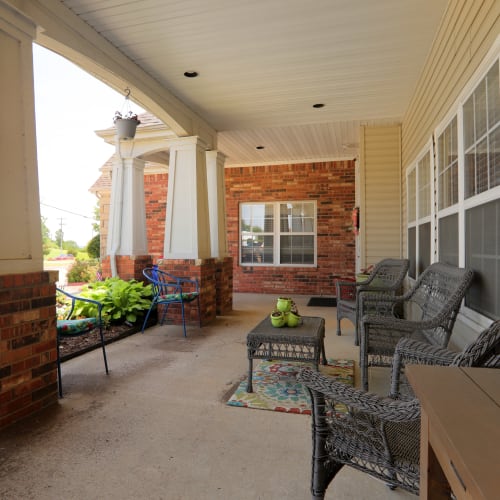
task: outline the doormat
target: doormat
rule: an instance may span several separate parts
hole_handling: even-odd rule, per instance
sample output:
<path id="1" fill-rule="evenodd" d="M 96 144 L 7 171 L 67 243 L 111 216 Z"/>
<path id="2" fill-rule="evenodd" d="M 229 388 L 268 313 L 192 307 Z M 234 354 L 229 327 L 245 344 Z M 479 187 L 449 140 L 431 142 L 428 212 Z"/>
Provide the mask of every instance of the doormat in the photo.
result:
<path id="1" fill-rule="evenodd" d="M 336 307 L 337 303 L 337 301 L 336 297 L 311 297 L 308 303 L 307 302 L 307 306 L 322 307 Z"/>
<path id="2" fill-rule="evenodd" d="M 262 360 L 253 371 L 253 393 L 246 393 L 247 378 L 241 382 L 234 393 L 227 402 L 227 405 L 232 406 L 300 414 L 311 415 L 311 406 L 309 392 L 303 384 L 297 381 L 296 377 L 302 367 L 311 366 L 311 363 L 299 362 L 286 362 Z M 349 385 L 354 385 L 354 362 L 350 360 L 337 360 L 329 359 L 327 365 L 320 365 L 319 371 Z M 340 404 L 335 407 L 337 412 L 345 412 L 345 407 Z"/>

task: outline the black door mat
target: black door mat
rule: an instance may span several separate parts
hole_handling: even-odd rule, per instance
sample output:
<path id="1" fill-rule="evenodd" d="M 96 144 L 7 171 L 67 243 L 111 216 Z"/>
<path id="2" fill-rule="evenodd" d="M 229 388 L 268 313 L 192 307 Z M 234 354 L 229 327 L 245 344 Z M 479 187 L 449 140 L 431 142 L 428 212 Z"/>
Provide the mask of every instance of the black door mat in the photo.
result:
<path id="1" fill-rule="evenodd" d="M 337 301 L 336 297 L 311 297 L 308 303 L 307 302 L 307 306 L 320 307 L 336 307 L 337 303 Z"/>

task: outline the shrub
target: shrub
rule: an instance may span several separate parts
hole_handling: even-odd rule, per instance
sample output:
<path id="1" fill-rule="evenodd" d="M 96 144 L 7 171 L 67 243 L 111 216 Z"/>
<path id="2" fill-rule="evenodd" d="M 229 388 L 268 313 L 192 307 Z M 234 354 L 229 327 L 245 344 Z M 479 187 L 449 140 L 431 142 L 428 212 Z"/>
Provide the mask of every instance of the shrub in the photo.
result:
<path id="1" fill-rule="evenodd" d="M 151 285 L 144 286 L 144 283 L 134 280 L 125 281 L 116 277 L 106 279 L 105 281 L 92 283 L 85 286 L 80 294 L 80 296 L 96 300 L 103 304 L 102 314 L 104 322 L 113 322 L 118 323 L 126 321 L 130 323 L 134 323 L 147 312 L 151 304 L 152 290 Z M 96 307 L 92 304 L 84 303 L 77 303 L 74 313 L 75 316 L 84 317 L 94 317 L 97 313 Z"/>
<path id="2" fill-rule="evenodd" d="M 100 256 L 100 234 L 97 234 L 91 239 L 87 245 L 87 251 L 88 255 L 92 258 L 99 258 Z"/>
<path id="3" fill-rule="evenodd" d="M 95 260 L 76 260 L 74 264 L 68 269 L 67 275 L 67 279 L 68 283 L 72 283 L 83 282 L 87 283 L 95 281 L 96 279 L 98 268 L 98 262 Z"/>

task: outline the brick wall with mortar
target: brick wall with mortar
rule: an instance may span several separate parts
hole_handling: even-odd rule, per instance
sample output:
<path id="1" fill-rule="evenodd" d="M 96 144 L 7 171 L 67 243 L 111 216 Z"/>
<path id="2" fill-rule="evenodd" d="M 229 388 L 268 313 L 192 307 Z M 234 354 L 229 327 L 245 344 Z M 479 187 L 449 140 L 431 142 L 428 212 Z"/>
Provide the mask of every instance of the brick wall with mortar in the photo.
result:
<path id="1" fill-rule="evenodd" d="M 233 262 L 233 274 L 231 281 L 235 292 L 277 293 L 314 294 L 335 295 L 334 279 L 338 277 L 352 277 L 355 269 L 355 238 L 351 228 L 351 211 L 355 203 L 355 160 L 299 164 L 230 168 L 225 169 L 228 249 Z M 244 202 L 316 200 L 318 212 L 317 229 L 317 267 L 296 267 L 240 266 L 238 262 L 239 250 L 239 204 Z M 150 174 L 145 176 L 146 221 L 149 252 L 155 261 L 163 256 L 168 174 Z M 228 310 L 229 293 L 221 300 L 227 304 L 216 305 L 223 310 Z M 101 222 L 107 224 L 103 212 Z"/>
<path id="2" fill-rule="evenodd" d="M 58 402 L 56 360 L 57 362 L 56 341 L 55 283 L 58 273 L 55 271 L 7 275 L 0 275 L 0 429 L 28 416 Z"/>
<path id="3" fill-rule="evenodd" d="M 351 212 L 355 202 L 355 160 L 284 165 L 273 165 L 225 169 L 227 228 L 229 252 L 234 259 L 233 276 L 234 290 L 239 292 L 335 295 L 334 279 L 338 277 L 352 277 L 355 270 L 355 237 L 351 228 Z M 300 200 L 317 200 L 317 267 L 295 267 L 241 266 L 238 261 L 239 249 L 239 203 L 252 202 L 298 201 Z"/>

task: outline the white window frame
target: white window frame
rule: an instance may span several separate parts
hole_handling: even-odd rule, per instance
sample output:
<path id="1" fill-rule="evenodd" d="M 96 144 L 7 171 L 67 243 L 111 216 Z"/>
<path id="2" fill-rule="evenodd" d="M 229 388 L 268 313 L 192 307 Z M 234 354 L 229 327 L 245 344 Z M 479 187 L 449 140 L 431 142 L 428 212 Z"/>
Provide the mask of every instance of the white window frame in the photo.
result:
<path id="1" fill-rule="evenodd" d="M 317 200 L 285 200 L 283 201 L 271 201 L 241 202 L 239 205 L 239 241 L 238 245 L 239 249 L 239 265 L 243 267 L 302 267 L 306 267 L 310 268 L 317 267 L 317 247 L 318 243 L 317 228 Z M 274 243 L 273 252 L 273 263 L 260 262 L 242 262 L 242 214 L 243 206 L 248 206 L 251 205 L 273 205 L 273 231 L 264 233 L 265 234 L 272 234 Z M 284 234 L 292 236 L 296 235 L 313 236 L 314 243 L 313 248 L 313 263 L 301 263 L 297 264 L 291 263 L 280 263 L 280 236 Z M 303 203 L 310 204 L 313 206 L 313 230 L 311 231 L 282 233 L 280 226 L 280 206 L 284 204 L 290 204 L 294 205 Z"/>
<path id="2" fill-rule="evenodd" d="M 436 199 L 436 225 L 433 240 L 438 241 L 439 220 L 443 217 L 458 213 L 458 229 L 459 233 L 458 244 L 459 266 L 465 266 L 465 238 L 465 215 L 467 210 L 480 206 L 491 201 L 500 200 L 500 186 L 496 186 L 466 199 L 465 194 L 465 153 L 463 133 L 464 121 L 463 107 L 471 95 L 485 77 L 497 60 L 500 68 L 500 35 L 474 74 L 445 118 L 436 128 L 434 134 L 436 138 L 444 131 L 454 117 L 457 116 L 458 180 L 458 203 L 439 210 L 437 209 L 439 200 Z M 491 323 L 491 319 L 476 311 L 466 306 L 464 301 L 460 314 L 465 321 L 485 327 Z M 436 172 L 435 192 L 439 194 L 438 173 Z M 439 247 L 435 255 L 439 258 Z"/>
<path id="3" fill-rule="evenodd" d="M 407 221 L 407 235 L 410 228 L 415 228 L 415 278 L 419 276 L 418 264 L 420 260 L 420 246 L 419 227 L 424 224 L 430 223 L 431 238 L 430 239 L 430 259 L 432 263 L 435 252 L 435 241 L 432 235 L 435 234 L 435 216 L 435 197 L 434 193 L 435 177 L 435 170 L 433 148 L 432 142 L 430 139 L 418 155 L 416 159 L 406 171 L 407 195 L 407 213 L 409 213 L 410 207 L 410 175 L 415 174 L 415 183 L 413 197 L 415 204 L 415 217 L 413 221 Z M 429 155 L 429 179 L 430 185 L 429 214 L 420 217 L 420 193 L 422 189 L 419 166 L 427 154 Z M 407 247 L 407 257 L 409 257 L 409 249 Z M 409 241 L 407 246 L 409 247 Z"/>

